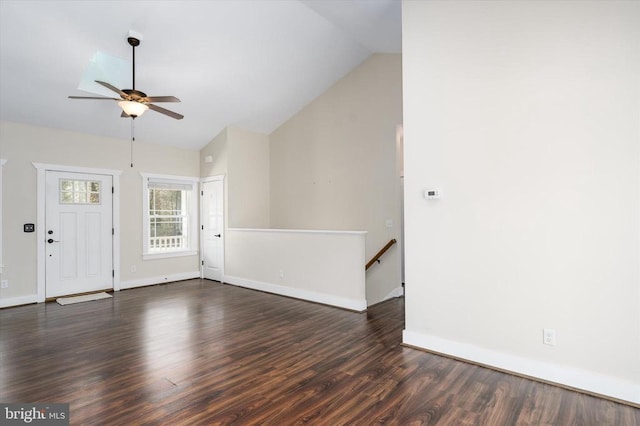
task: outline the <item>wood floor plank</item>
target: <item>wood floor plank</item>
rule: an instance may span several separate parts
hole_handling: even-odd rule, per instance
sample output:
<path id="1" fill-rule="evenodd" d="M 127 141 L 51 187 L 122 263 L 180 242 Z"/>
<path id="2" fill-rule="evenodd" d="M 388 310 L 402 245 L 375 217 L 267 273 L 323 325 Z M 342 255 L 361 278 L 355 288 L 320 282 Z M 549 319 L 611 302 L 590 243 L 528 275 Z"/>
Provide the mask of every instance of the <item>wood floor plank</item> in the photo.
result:
<path id="1" fill-rule="evenodd" d="M 65 306 L 52 303 L 0 309 L 0 402 L 69 402 L 72 425 L 228 425 L 289 425 L 302 424 L 332 425 L 599 425 L 634 426 L 640 424 L 640 409 L 401 346 L 404 313 L 403 298 L 393 299 L 370 308 L 367 313 L 357 313 L 202 280 L 187 281 L 116 292 L 113 298 Z"/>

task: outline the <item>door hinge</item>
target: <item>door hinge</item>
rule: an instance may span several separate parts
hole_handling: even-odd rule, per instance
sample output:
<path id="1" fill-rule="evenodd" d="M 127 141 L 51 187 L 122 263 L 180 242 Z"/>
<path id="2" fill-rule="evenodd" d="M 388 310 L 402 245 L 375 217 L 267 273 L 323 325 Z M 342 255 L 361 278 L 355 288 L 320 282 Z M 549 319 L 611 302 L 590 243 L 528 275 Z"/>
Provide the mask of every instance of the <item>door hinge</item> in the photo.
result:
<path id="1" fill-rule="evenodd" d="M 113 186 L 112 187 L 112 194 L 116 193 L 115 192 L 115 190 Z"/>
<path id="2" fill-rule="evenodd" d="M 201 196 L 205 195 L 204 194 L 202 190 L 201 192 Z"/>
<path id="3" fill-rule="evenodd" d="M 201 226 L 201 230 L 204 230 L 204 226 L 202 224 Z"/>
<path id="4" fill-rule="evenodd" d="M 204 266 L 204 260 L 202 260 L 201 263 L 202 266 Z"/>
<path id="5" fill-rule="evenodd" d="M 112 228 L 112 235 L 115 235 L 115 230 L 116 229 Z"/>
<path id="6" fill-rule="evenodd" d="M 112 268 L 112 277 L 115 277 L 115 272 Z"/>

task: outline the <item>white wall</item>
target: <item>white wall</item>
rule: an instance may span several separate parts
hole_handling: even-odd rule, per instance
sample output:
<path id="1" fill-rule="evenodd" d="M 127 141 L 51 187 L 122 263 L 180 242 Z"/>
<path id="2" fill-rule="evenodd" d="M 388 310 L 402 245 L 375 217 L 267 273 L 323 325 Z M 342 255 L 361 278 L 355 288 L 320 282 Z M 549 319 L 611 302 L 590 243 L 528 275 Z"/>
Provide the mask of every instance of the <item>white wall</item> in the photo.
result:
<path id="1" fill-rule="evenodd" d="M 120 276 L 122 287 L 168 281 L 182 277 L 198 276 L 199 266 L 198 256 L 142 261 L 142 182 L 140 172 L 189 176 L 199 176 L 198 152 L 136 142 L 135 148 L 134 167 L 130 167 L 130 154 L 128 141 L 6 122 L 0 122 L 0 155 L 8 161 L 3 168 L 4 181 L 3 200 L 3 221 L 4 269 L 1 278 L 9 281 L 9 289 L 0 289 L 0 297 L 4 300 L 22 300 L 36 293 L 36 239 L 44 231 L 37 228 L 35 233 L 23 233 L 23 223 L 36 223 L 36 171 L 33 162 L 71 166 L 121 170 L 120 218 L 121 264 Z M 131 266 L 136 266 L 136 273 L 131 272 Z"/>
<path id="2" fill-rule="evenodd" d="M 365 276 L 363 265 L 365 261 L 365 232 L 310 231 L 263 229 L 228 229 L 226 236 L 226 251 L 225 282 L 245 287 L 359 311 L 366 309 Z"/>
<path id="3" fill-rule="evenodd" d="M 640 2 L 528 2 L 436 2 L 404 1 L 403 6 L 403 48 L 406 252 L 406 321 L 405 342 L 635 402 L 640 402 L 640 78 Z M 558 346 L 542 345 L 542 328 L 557 329 Z M 443 190 L 441 200 L 425 201 L 421 192 L 430 186 Z"/>
<path id="4" fill-rule="evenodd" d="M 396 126 L 402 122 L 402 104 L 401 55 L 377 54 L 372 56 L 304 108 L 271 134 L 271 227 L 276 228 L 359 230 L 367 230 L 366 259 L 370 259 L 392 238 L 400 240 L 400 223 L 399 174 L 396 168 Z M 397 244 L 375 265 L 367 273 L 367 300 L 369 304 L 379 303 L 401 287 L 399 248 Z M 392 223 L 392 227 L 386 228 L 388 218 Z"/>

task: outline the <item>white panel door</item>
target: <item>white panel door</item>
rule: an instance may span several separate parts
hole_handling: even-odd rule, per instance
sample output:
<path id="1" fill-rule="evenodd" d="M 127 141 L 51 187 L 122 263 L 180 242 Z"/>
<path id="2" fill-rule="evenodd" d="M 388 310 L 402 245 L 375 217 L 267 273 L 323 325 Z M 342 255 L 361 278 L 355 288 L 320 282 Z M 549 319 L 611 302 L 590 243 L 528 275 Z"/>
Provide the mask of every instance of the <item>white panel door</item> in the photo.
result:
<path id="1" fill-rule="evenodd" d="M 47 298 L 113 288 L 113 264 L 112 177 L 107 175 L 46 171 L 46 178 L 45 232 L 46 246 L 46 294 Z"/>
<path id="2" fill-rule="evenodd" d="M 223 280 L 223 253 L 224 247 L 223 243 L 224 219 L 223 190 L 223 182 L 221 179 L 202 183 L 201 223 L 202 235 L 202 274 L 203 278 L 219 281 Z"/>

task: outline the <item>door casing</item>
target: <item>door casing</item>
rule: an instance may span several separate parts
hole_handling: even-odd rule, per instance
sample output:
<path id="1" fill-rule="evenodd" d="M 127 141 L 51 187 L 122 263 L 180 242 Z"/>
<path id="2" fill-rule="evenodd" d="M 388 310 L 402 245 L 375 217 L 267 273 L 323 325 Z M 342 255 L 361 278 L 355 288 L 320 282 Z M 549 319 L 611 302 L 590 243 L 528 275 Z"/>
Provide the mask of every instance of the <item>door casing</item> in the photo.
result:
<path id="1" fill-rule="evenodd" d="M 32 163 L 37 172 L 37 212 L 36 229 L 37 251 L 37 271 L 36 275 L 37 287 L 37 302 L 40 303 L 46 300 L 46 220 L 46 171 L 68 172 L 110 175 L 112 178 L 112 182 L 114 190 L 113 199 L 113 215 L 112 215 L 114 231 L 113 238 L 113 267 L 114 271 L 113 282 L 113 287 L 114 291 L 120 291 L 120 176 L 123 171 L 117 170 L 92 168 L 50 164 L 36 163 Z"/>

